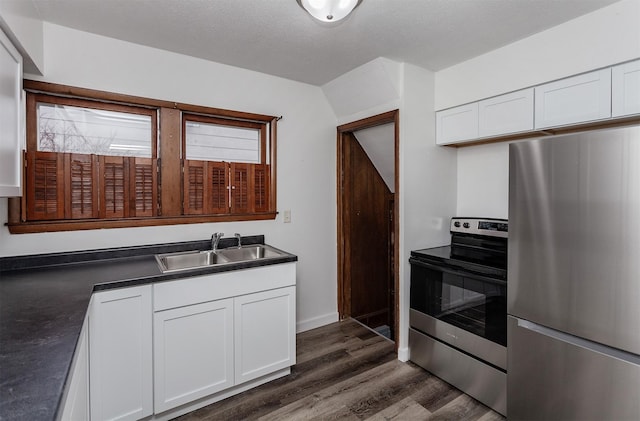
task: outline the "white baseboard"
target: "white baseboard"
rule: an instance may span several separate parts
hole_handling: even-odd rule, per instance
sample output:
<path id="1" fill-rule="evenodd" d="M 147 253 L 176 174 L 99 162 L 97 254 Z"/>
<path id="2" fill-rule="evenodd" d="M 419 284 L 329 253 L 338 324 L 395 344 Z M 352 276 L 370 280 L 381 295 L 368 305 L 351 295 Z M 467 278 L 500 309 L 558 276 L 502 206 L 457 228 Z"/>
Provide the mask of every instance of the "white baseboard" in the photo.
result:
<path id="1" fill-rule="evenodd" d="M 403 361 L 401 362 L 406 362 L 409 360 L 410 356 L 409 349 L 408 347 L 403 347 L 405 348 L 398 348 L 398 360 Z"/>
<path id="2" fill-rule="evenodd" d="M 326 325 L 332 323 L 337 322 L 339 316 L 337 312 L 335 312 L 305 320 L 297 321 L 296 332 L 299 333 Z"/>

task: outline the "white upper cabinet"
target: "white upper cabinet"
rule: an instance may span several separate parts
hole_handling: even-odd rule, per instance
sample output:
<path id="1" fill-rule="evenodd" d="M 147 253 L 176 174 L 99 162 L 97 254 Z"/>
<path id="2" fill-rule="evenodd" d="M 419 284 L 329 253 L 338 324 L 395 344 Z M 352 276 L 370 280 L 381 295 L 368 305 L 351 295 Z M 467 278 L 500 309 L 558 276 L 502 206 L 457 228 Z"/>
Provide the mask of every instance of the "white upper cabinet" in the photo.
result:
<path id="1" fill-rule="evenodd" d="M 640 59 L 627 63 L 567 78 L 468 104 L 436 112 L 436 145 L 449 145 L 461 143 L 473 143 L 488 138 L 517 133 L 524 133 L 565 126 L 570 126 L 640 115 Z"/>
<path id="2" fill-rule="evenodd" d="M 533 87 L 515 92 L 483 100 L 479 102 L 479 137 L 494 136 L 531 130 L 533 129 L 534 95 Z"/>
<path id="3" fill-rule="evenodd" d="M 640 114 L 640 60 L 635 61 L 619 65 L 612 68 L 612 117 L 620 117 L 635 114 Z"/>
<path id="4" fill-rule="evenodd" d="M 604 119 L 611 117 L 611 68 L 605 69 L 568 78 L 542 85 L 535 88 L 535 129 L 559 126 Z"/>
<path id="5" fill-rule="evenodd" d="M 21 152 L 23 148 L 22 121 L 22 103 L 21 99 L 22 85 L 22 58 L 6 35 L 0 29 L 0 197 L 13 197 L 21 195 L 21 181 L 22 177 L 21 166 Z"/>
<path id="6" fill-rule="evenodd" d="M 478 137 L 478 103 L 474 103 L 436 112 L 436 143 L 440 145 L 450 144 L 467 140 L 473 139 Z"/>

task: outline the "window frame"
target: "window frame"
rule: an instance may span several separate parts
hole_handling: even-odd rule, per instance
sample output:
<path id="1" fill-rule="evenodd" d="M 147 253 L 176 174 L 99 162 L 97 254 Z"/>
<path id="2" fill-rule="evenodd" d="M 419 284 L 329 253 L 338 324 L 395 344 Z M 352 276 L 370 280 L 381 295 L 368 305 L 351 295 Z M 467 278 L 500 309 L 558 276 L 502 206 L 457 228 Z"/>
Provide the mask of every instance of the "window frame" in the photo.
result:
<path id="1" fill-rule="evenodd" d="M 152 159 L 157 170 L 156 216 L 139 216 L 119 218 L 106 218 L 102 213 L 99 218 L 79 219 L 27 220 L 27 202 L 31 186 L 27 184 L 27 170 L 23 178 L 24 191 L 22 198 L 9 198 L 9 216 L 7 226 L 12 234 L 151 226 L 217 222 L 261 220 L 276 219 L 276 163 L 277 125 L 278 117 L 147 98 L 29 80 L 24 80 L 24 88 L 27 92 L 27 110 L 26 117 L 27 149 L 23 154 L 23 162 L 27 162 L 27 154 L 37 150 L 38 133 L 36 108 L 37 98 L 50 99 L 41 102 L 86 107 L 78 104 L 91 104 L 92 108 L 128 112 L 136 110 L 143 114 L 154 113 L 156 117 L 152 117 L 152 130 L 156 135 L 152 144 Z M 184 147 L 183 133 L 185 121 L 197 118 L 226 125 L 259 125 L 261 133 L 261 161 L 269 163 L 268 191 L 267 196 L 268 206 L 259 212 L 187 215 L 183 213 L 184 197 L 183 187 Z M 107 155 L 90 155 L 98 157 Z"/>

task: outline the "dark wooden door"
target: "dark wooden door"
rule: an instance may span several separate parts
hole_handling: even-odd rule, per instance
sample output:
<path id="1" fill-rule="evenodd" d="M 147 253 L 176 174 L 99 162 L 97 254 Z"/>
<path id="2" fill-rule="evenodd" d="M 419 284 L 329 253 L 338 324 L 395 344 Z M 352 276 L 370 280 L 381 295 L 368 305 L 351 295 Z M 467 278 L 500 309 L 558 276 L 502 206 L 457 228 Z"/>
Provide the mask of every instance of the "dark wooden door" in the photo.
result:
<path id="1" fill-rule="evenodd" d="M 344 210 L 346 226 L 345 237 L 345 274 L 349 279 L 351 316 L 374 329 L 386 325 L 391 330 L 394 325 L 392 316 L 393 312 L 392 299 L 393 295 L 392 246 L 391 228 L 393 224 L 390 206 L 393 202 L 393 195 L 375 167 L 353 134 L 346 133 L 343 145 L 344 167 Z"/>

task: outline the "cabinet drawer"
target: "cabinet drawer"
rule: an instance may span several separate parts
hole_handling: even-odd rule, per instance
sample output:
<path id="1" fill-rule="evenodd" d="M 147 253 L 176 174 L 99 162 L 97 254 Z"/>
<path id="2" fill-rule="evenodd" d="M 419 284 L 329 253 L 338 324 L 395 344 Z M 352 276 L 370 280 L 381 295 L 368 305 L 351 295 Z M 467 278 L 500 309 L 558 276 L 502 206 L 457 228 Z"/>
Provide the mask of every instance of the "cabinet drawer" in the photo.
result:
<path id="1" fill-rule="evenodd" d="M 154 311 L 158 311 L 227 298 L 251 293 L 256 291 L 260 291 L 295 285 L 295 262 L 246 269 L 193 277 L 159 283 L 154 284 L 154 300 L 153 307 Z"/>
<path id="2" fill-rule="evenodd" d="M 536 129 L 604 119 L 611 117 L 611 68 L 601 70 L 576 76 L 546 84 L 535 88 L 535 125 Z"/>

